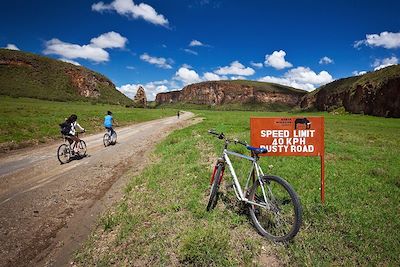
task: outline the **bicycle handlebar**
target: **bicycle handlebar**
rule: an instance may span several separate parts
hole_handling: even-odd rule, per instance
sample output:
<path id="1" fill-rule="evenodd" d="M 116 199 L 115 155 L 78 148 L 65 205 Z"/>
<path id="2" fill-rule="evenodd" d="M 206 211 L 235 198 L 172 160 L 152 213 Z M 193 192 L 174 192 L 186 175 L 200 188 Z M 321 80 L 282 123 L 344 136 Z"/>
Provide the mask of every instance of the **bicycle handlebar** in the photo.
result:
<path id="1" fill-rule="evenodd" d="M 211 129 L 212 130 L 208 130 L 208 133 L 212 134 L 217 136 L 218 139 L 225 139 L 225 141 L 230 142 L 234 142 L 236 144 L 240 144 L 247 147 L 248 145 L 245 141 L 241 141 L 237 139 L 229 139 L 225 137 L 224 133 L 221 132 L 221 133 L 216 132 L 215 130 Z"/>

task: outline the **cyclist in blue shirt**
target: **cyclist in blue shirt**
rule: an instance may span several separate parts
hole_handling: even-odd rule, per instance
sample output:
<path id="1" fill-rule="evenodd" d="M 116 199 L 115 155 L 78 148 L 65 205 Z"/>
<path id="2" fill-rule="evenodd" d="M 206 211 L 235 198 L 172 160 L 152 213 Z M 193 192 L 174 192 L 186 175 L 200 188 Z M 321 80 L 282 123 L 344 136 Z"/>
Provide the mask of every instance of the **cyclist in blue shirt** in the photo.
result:
<path id="1" fill-rule="evenodd" d="M 113 136 L 115 132 L 114 131 L 112 127 L 113 126 L 114 120 L 112 116 L 112 112 L 111 111 L 107 111 L 107 115 L 104 118 L 104 127 L 108 130 L 110 131 L 111 136 Z"/>

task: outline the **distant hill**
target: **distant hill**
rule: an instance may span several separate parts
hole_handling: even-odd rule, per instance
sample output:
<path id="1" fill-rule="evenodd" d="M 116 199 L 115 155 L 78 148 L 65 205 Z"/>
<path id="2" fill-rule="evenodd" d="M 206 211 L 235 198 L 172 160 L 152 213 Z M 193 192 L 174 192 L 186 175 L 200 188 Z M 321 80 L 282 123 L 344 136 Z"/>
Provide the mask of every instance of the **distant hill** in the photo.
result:
<path id="1" fill-rule="evenodd" d="M 128 105 L 132 105 L 133 101 L 117 90 L 112 82 L 104 76 L 98 73 L 83 67 L 30 53 L 12 50 L 0 49 L 0 95 L 6 95 L 16 97 L 28 97 L 48 100 L 65 101 L 85 101 L 114 104 Z"/>
<path id="2" fill-rule="evenodd" d="M 304 96 L 300 103 L 301 108 L 306 109 L 316 109 L 322 111 L 333 110 L 340 107 L 344 107 L 346 111 L 353 113 L 360 113 L 377 116 L 396 117 L 400 117 L 400 65 L 394 65 L 372 72 L 363 75 L 340 79 L 320 87 Z"/>
<path id="3" fill-rule="evenodd" d="M 307 92 L 302 90 L 277 84 L 262 82 L 243 80 L 211 81 L 192 84 L 185 87 L 182 90 L 156 94 L 156 101 L 157 105 L 174 104 L 189 104 L 213 106 L 231 106 L 238 108 L 242 107 L 245 109 L 254 106 L 258 108 L 262 107 L 267 110 L 286 110 L 291 108 L 297 106 L 301 99 Z"/>

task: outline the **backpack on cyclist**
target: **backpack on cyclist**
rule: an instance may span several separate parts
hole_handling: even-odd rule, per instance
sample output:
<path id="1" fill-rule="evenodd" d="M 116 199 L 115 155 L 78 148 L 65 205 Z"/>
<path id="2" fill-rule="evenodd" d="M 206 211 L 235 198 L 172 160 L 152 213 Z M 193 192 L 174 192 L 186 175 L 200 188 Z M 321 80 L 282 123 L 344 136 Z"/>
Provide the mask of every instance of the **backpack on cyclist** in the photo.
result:
<path id="1" fill-rule="evenodd" d="M 71 124 L 66 121 L 60 124 L 59 125 L 61 129 L 61 131 L 60 129 L 61 134 L 65 135 L 69 134 L 69 133 L 71 130 Z"/>

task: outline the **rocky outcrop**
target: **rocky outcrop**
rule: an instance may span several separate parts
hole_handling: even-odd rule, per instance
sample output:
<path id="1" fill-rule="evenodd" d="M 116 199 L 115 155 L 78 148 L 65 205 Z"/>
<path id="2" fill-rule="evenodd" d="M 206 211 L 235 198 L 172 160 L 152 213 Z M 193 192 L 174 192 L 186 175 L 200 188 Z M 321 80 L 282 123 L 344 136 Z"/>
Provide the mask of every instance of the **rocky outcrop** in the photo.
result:
<path id="1" fill-rule="evenodd" d="M 141 86 L 139 86 L 137 90 L 137 92 L 134 98 L 134 102 L 136 107 L 143 107 L 143 108 L 147 106 L 147 100 L 144 88 Z"/>
<path id="2" fill-rule="evenodd" d="M 300 90 L 292 90 L 276 85 L 266 83 L 250 82 L 246 83 L 245 81 L 238 82 L 226 81 L 212 81 L 210 82 L 203 82 L 189 85 L 185 87 L 180 91 L 175 91 L 157 94 L 156 99 L 156 104 L 173 103 L 181 102 L 186 103 L 205 105 L 219 105 L 239 103 L 243 104 L 252 103 L 260 103 L 265 105 L 279 103 L 292 107 L 297 105 L 302 97 L 307 92 Z M 268 88 L 261 86 L 268 85 Z"/>
<path id="3" fill-rule="evenodd" d="M 320 111 L 329 111 L 343 106 L 347 112 L 386 117 L 400 117 L 400 66 L 393 66 L 378 71 L 360 76 L 343 79 L 330 83 L 303 97 L 300 103 L 301 108 L 306 109 L 314 108 Z"/>

